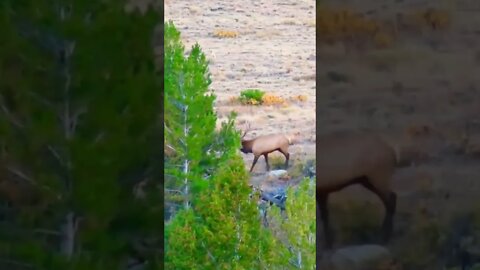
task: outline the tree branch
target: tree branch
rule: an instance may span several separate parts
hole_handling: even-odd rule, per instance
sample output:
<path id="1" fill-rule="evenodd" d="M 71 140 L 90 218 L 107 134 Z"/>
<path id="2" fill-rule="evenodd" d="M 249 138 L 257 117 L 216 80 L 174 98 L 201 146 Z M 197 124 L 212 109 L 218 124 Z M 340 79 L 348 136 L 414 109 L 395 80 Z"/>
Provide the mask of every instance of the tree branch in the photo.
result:
<path id="1" fill-rule="evenodd" d="M 99 142 L 104 137 L 105 133 L 103 131 L 99 133 L 94 140 L 94 142 L 95 144 Z"/>
<path id="2" fill-rule="evenodd" d="M 174 151 L 175 153 L 179 153 L 178 152 L 175 148 L 168 144 L 165 145 L 165 146 L 170 149 Z"/>
<path id="3" fill-rule="evenodd" d="M 20 169 L 11 167 L 12 166 L 8 166 L 6 167 L 8 171 L 22 179 L 32 184 L 32 185 L 36 185 L 35 181 L 30 177 L 25 174 L 27 173 L 22 172 Z"/>
<path id="4" fill-rule="evenodd" d="M 54 158 L 58 161 L 60 165 L 65 167 L 66 165 L 66 163 L 64 159 L 62 159 L 62 158 L 58 152 L 52 147 L 54 146 L 48 145 L 47 148 Z"/>
<path id="5" fill-rule="evenodd" d="M 6 117 L 9 122 L 16 127 L 20 129 L 23 129 L 25 126 L 20 121 L 16 119 L 7 107 L 3 101 L 3 96 L 0 96 L 2 99 L 0 106 Z"/>
<path id="6" fill-rule="evenodd" d="M 5 258 L 0 258 L 0 263 L 1 263 L 9 265 L 14 265 L 18 267 L 28 268 L 31 269 L 35 269 L 35 268 L 32 264 L 28 264 L 26 263 L 13 260 Z"/>
<path id="7" fill-rule="evenodd" d="M 45 234 L 50 235 L 54 235 L 58 236 L 61 235 L 61 232 L 52 230 L 44 229 L 34 229 L 34 233 Z"/>
<path id="8" fill-rule="evenodd" d="M 38 101 L 42 104 L 48 107 L 53 108 L 54 108 L 54 105 L 49 101 L 43 97 L 38 94 L 31 91 L 27 91 L 27 95 L 28 94 L 32 97 Z"/>
<path id="9" fill-rule="evenodd" d="M 86 106 L 82 106 L 84 107 L 79 108 L 74 114 L 72 118 L 70 129 L 72 130 L 70 132 L 73 134 L 75 134 L 78 121 L 78 119 L 81 115 L 85 114 L 88 110 Z"/>

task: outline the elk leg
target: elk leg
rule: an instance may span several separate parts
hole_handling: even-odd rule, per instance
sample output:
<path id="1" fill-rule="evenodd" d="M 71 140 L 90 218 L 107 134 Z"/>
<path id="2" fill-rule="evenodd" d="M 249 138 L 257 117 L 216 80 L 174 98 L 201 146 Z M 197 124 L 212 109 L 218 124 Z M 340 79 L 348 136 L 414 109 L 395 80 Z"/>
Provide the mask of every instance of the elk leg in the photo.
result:
<path id="1" fill-rule="evenodd" d="M 333 241 L 333 236 L 332 231 L 330 227 L 329 221 L 328 202 L 328 194 L 326 194 L 320 193 L 322 194 L 317 194 L 317 209 L 319 209 L 323 227 L 326 244 L 326 248 L 329 249 L 332 247 Z M 318 238 L 320 234 L 319 232 L 319 228 L 317 225 L 317 236 Z M 317 240 L 317 245 L 321 242 Z"/>
<path id="2" fill-rule="evenodd" d="M 389 192 L 387 200 L 384 203 L 386 210 L 386 214 L 385 219 L 383 224 L 384 236 L 384 240 L 388 242 L 393 232 L 393 219 L 395 214 L 396 208 L 396 206 L 397 196 L 395 192 Z"/>
<path id="3" fill-rule="evenodd" d="M 269 225 L 267 217 L 267 213 L 268 209 L 267 211 L 268 206 L 267 206 L 264 211 L 262 215 L 262 221 L 264 226 L 266 227 L 270 226 Z"/>
<path id="4" fill-rule="evenodd" d="M 387 194 L 381 192 L 374 186 L 368 181 L 362 181 L 362 185 L 377 195 L 381 200 L 384 205 L 385 209 L 385 215 L 382 227 L 383 234 L 383 241 L 388 242 L 390 238 L 393 231 L 393 218 L 395 213 L 396 207 L 396 194 L 390 190 Z"/>
<path id="5" fill-rule="evenodd" d="M 284 150 L 280 148 L 279 151 L 284 155 L 286 159 L 285 164 L 285 169 L 288 169 L 289 156 L 290 156 L 288 152 L 289 151 Z"/>
<path id="6" fill-rule="evenodd" d="M 251 173 L 253 169 L 258 160 L 259 156 L 255 155 L 254 158 L 250 171 Z"/>
<path id="7" fill-rule="evenodd" d="M 284 220 L 288 219 L 288 216 L 286 215 L 285 208 L 281 208 L 280 212 L 281 216 Z"/>
<path id="8" fill-rule="evenodd" d="M 264 154 L 266 165 L 267 171 L 270 171 L 270 168 L 268 160 L 268 154 Z"/>

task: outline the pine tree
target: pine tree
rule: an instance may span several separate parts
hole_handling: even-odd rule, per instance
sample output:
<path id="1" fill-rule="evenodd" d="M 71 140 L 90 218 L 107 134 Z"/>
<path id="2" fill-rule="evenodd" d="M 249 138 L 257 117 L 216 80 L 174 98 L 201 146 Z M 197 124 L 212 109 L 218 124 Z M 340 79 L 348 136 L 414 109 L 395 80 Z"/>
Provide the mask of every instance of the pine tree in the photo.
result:
<path id="1" fill-rule="evenodd" d="M 270 233 L 261 227 L 257 207 L 248 199 L 248 195 L 251 191 L 246 181 L 247 177 L 243 161 L 238 155 L 232 155 L 231 159 L 220 165 L 219 169 L 211 179 L 209 188 L 200 194 L 192 208 L 181 210 L 166 227 L 166 242 L 165 265 L 166 269 L 199 269 L 200 265 L 204 269 L 278 269 L 279 258 L 277 254 L 276 246 L 278 245 Z"/>
<path id="2" fill-rule="evenodd" d="M 0 141 L 2 148 L 2 164 L 6 172 L 6 180 L 26 183 L 40 194 L 35 204 L 22 207 L 0 225 L 0 263 L 8 261 L 6 269 L 20 263 L 44 269 L 118 269 L 128 260 L 150 261 L 151 266 L 161 254 L 158 249 L 161 243 L 161 223 L 163 212 L 158 172 L 161 126 L 158 118 L 162 109 L 160 100 L 162 91 L 159 77 L 155 70 L 152 37 L 155 25 L 159 20 L 158 12 L 151 10 L 144 15 L 137 13 L 125 14 L 123 1 L 63 1 L 3 0 L 0 9 L 0 28 L 2 35 L 0 46 Z M 143 194 L 143 200 L 134 195 Z"/>
<path id="3" fill-rule="evenodd" d="M 215 96 L 208 93 L 208 88 L 211 83 L 207 59 L 198 44 L 194 45 L 188 57 L 184 57 L 184 48 L 180 39 L 180 35 L 171 21 L 165 25 L 165 109 L 165 131 L 166 149 L 174 153 L 165 161 L 166 200 L 171 199 L 168 195 L 179 194 L 184 208 L 190 208 L 192 193 L 205 187 L 206 183 L 204 176 L 209 173 L 216 157 L 214 151 L 216 117 L 213 107 Z"/>

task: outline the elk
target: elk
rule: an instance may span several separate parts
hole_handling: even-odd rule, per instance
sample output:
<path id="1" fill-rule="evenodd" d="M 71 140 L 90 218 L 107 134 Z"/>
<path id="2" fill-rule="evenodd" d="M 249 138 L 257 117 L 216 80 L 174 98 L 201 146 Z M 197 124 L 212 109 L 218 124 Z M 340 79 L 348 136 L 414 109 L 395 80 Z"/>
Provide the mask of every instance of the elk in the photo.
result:
<path id="1" fill-rule="evenodd" d="M 390 181 L 397 164 L 397 158 L 395 150 L 388 144 L 379 137 L 370 134 L 358 133 L 347 133 L 345 134 L 332 134 L 322 135 L 317 139 L 316 190 L 317 211 L 320 211 L 327 249 L 331 249 L 333 242 L 333 236 L 329 221 L 328 198 L 330 194 L 341 190 L 351 185 L 360 184 L 378 196 L 381 200 L 385 208 L 385 215 L 382 226 L 383 236 L 383 241 L 387 243 L 393 230 L 393 219 L 396 208 L 396 202 L 397 194 L 391 190 Z M 319 235 L 319 227 L 317 227 L 317 238 Z"/>
<path id="2" fill-rule="evenodd" d="M 241 137 L 241 141 L 242 147 L 240 151 L 246 154 L 250 153 L 254 153 L 254 159 L 250 169 L 251 173 L 260 156 L 264 156 L 266 164 L 267 171 L 270 171 L 270 166 L 268 162 L 268 154 L 277 151 L 281 152 L 285 157 L 285 169 L 287 169 L 290 155 L 288 151 L 289 145 L 293 143 L 291 138 L 289 136 L 281 134 L 273 134 L 260 136 L 249 140 L 243 139 L 250 129 L 251 128 L 249 124 Z"/>

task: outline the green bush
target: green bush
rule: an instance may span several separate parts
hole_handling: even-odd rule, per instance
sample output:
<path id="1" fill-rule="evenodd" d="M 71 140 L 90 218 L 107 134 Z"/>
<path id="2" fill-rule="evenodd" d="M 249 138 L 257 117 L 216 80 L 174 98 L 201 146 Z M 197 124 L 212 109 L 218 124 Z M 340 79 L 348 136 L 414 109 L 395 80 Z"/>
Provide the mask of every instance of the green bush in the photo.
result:
<path id="1" fill-rule="evenodd" d="M 250 104 L 255 105 L 260 104 L 262 103 L 262 99 L 265 93 L 265 92 L 259 89 L 247 89 L 240 92 L 240 101 L 245 104 Z"/>
<path id="2" fill-rule="evenodd" d="M 296 187 L 291 187 L 287 189 L 286 214 L 286 220 L 282 215 L 278 207 L 273 207 L 269 213 L 269 226 L 272 232 L 283 245 L 278 247 L 278 251 L 281 258 L 284 262 L 282 265 L 289 267 L 278 269 L 315 269 L 316 257 L 316 218 L 315 187 L 315 179 L 310 179 L 306 178 Z"/>

